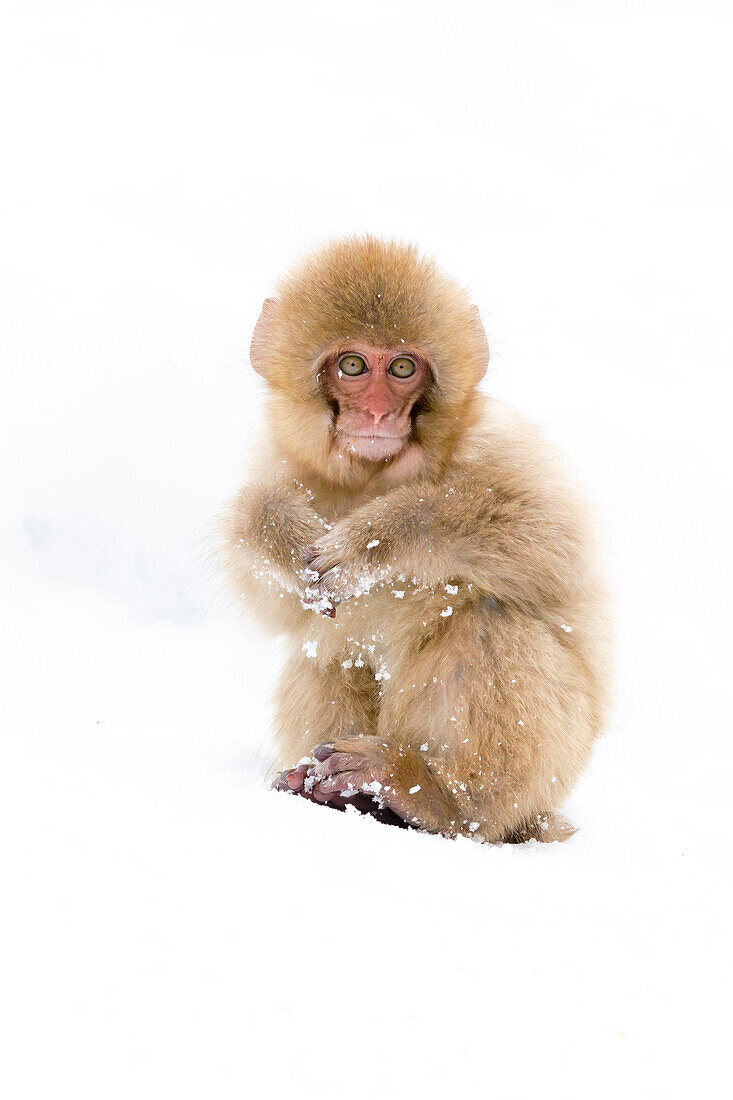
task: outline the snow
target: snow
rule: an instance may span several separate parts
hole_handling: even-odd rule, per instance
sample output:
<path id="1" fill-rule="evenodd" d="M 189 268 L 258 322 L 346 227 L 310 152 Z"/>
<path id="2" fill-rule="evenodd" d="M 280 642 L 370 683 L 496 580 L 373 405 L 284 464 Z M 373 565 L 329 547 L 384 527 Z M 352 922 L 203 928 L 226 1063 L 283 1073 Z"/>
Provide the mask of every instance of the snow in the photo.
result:
<path id="1" fill-rule="evenodd" d="M 125 3 L 7 3 L 0 45 L 3 166 L 1 188 L 0 617 L 0 854 L 4 1097 L 93 1099 L 318 1095 L 345 1081 L 351 1096 L 478 1093 L 509 1100 L 717 1096 L 726 1067 L 730 773 L 730 288 L 732 157 L 725 105 L 731 101 L 730 15 L 720 3 L 403 3 L 275 5 L 130 0 Z M 581 831 L 565 844 L 494 848 L 384 827 L 355 813 L 337 814 L 266 788 L 268 697 L 283 656 L 217 590 L 213 517 L 240 482 L 240 460 L 255 443 L 263 391 L 246 358 L 251 330 L 276 276 L 306 248 L 332 234 L 369 229 L 416 240 L 473 289 L 493 348 L 487 387 L 546 427 L 593 494 L 603 523 L 618 616 L 617 702 L 611 726 L 566 810 Z"/>

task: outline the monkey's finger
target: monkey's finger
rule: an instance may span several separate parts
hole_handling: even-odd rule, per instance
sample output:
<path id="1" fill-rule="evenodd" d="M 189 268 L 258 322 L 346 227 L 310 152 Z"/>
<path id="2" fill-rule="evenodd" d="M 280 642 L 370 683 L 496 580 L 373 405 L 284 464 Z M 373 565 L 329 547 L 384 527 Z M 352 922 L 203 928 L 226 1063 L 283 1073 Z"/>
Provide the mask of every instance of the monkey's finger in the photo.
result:
<path id="1" fill-rule="evenodd" d="M 318 564 L 319 566 L 320 580 L 316 583 L 321 590 L 330 588 L 335 589 L 343 585 L 343 565 L 337 562 L 331 563 L 323 563 L 319 560 Z"/>
<path id="2" fill-rule="evenodd" d="M 312 586 L 310 586 L 301 600 L 302 605 L 305 609 L 317 611 L 319 613 L 331 617 L 335 617 L 335 611 L 338 600 Z"/>
<path id="3" fill-rule="evenodd" d="M 302 558 L 307 567 L 310 568 L 312 562 L 319 554 L 319 549 L 314 543 L 305 547 L 302 552 Z"/>
<path id="4" fill-rule="evenodd" d="M 331 567 L 335 563 L 329 560 L 325 547 L 313 544 L 305 548 L 302 554 L 302 559 L 307 569 L 311 572 L 321 574 Z"/>
<path id="5" fill-rule="evenodd" d="M 342 568 L 342 554 L 337 555 L 320 552 L 306 562 L 309 573 L 317 574 L 318 579 L 314 582 L 314 586 L 322 590 L 326 587 L 332 586 L 336 583 Z"/>

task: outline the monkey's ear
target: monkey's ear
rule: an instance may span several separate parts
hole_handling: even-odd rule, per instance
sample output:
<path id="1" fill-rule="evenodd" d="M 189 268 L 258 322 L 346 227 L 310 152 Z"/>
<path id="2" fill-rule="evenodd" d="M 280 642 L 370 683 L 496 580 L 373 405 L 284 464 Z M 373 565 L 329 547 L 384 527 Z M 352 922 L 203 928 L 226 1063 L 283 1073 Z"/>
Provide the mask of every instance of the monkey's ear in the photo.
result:
<path id="1" fill-rule="evenodd" d="M 278 303 L 278 298 L 270 297 L 264 301 L 260 315 L 254 329 L 250 347 L 250 358 L 252 365 L 257 372 L 264 377 L 266 376 L 266 356 Z"/>
<path id="2" fill-rule="evenodd" d="M 473 305 L 473 319 L 478 348 L 479 348 L 483 365 L 477 378 L 479 382 L 486 373 L 488 366 L 490 354 L 488 341 L 478 308 Z"/>

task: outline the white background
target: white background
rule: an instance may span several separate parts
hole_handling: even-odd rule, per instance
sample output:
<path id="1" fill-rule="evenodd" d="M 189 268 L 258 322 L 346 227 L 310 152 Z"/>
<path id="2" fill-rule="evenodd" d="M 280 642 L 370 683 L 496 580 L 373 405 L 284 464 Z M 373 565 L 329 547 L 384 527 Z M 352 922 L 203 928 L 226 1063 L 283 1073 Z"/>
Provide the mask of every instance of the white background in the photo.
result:
<path id="1" fill-rule="evenodd" d="M 3 2 L 0 32 L 0 355 L 1 749 L 0 798 L 3 1096 L 154 1097 L 489 1095 L 504 1099 L 721 1096 L 726 1049 L 730 755 L 731 365 L 731 11 L 725 2 L 383 2 Z M 269 793 L 262 780 L 267 761 L 267 701 L 279 662 L 278 648 L 233 615 L 215 580 L 213 517 L 233 489 L 258 424 L 263 393 L 247 362 L 248 335 L 277 274 L 308 248 L 334 234 L 367 230 L 414 240 L 472 288 L 493 348 L 487 388 L 540 422 L 573 462 L 601 514 L 618 616 L 617 703 L 609 732 L 567 809 L 582 831 L 567 845 L 494 848 L 402 832 Z"/>

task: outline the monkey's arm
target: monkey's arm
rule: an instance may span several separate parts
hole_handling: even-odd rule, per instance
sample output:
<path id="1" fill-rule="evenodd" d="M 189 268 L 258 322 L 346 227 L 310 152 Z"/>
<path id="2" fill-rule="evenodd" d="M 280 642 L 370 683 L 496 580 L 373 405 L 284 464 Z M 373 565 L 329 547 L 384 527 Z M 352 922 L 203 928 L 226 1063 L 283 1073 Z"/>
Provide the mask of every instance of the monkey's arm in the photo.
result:
<path id="1" fill-rule="evenodd" d="M 305 556 L 308 563 L 320 576 L 319 588 L 336 602 L 347 599 L 381 580 L 400 574 L 430 584 L 460 581 L 472 584 L 483 594 L 528 610 L 565 605 L 582 584 L 585 538 L 582 524 L 568 494 L 549 485 L 537 487 L 515 473 L 511 480 L 494 479 L 474 466 L 435 483 L 416 482 L 394 490 L 354 511 L 318 540 Z"/>
<path id="2" fill-rule="evenodd" d="M 326 521 L 318 516 L 302 490 L 284 479 L 273 479 L 250 483 L 242 489 L 232 503 L 224 528 L 227 563 L 239 589 L 257 587 L 262 583 L 296 595 L 302 600 L 306 597 L 307 578 L 304 571 L 304 549 L 328 529 Z"/>

